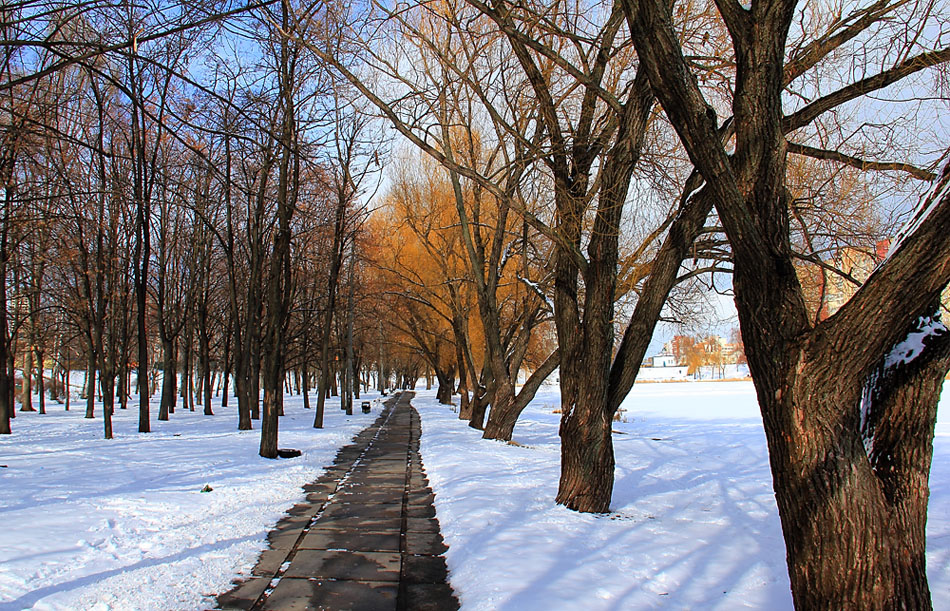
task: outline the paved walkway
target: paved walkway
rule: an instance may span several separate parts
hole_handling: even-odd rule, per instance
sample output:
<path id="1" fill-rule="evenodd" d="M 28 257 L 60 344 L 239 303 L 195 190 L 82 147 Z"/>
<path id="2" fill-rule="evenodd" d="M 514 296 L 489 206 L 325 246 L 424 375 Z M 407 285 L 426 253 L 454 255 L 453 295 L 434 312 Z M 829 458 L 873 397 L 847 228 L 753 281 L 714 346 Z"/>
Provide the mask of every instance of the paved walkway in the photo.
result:
<path id="1" fill-rule="evenodd" d="M 307 609 L 387 611 L 452 611 L 460 606 L 447 580 L 447 571 L 442 553 L 446 550 L 435 515 L 432 490 L 428 487 L 419 453 L 420 426 L 418 413 L 409 403 L 414 393 L 404 392 L 389 400 L 377 421 L 354 438 L 353 443 L 340 450 L 333 466 L 318 480 L 305 486 L 307 503 L 295 505 L 269 535 L 269 549 L 262 553 L 250 578 L 216 599 L 222 609 L 289 611 Z"/>

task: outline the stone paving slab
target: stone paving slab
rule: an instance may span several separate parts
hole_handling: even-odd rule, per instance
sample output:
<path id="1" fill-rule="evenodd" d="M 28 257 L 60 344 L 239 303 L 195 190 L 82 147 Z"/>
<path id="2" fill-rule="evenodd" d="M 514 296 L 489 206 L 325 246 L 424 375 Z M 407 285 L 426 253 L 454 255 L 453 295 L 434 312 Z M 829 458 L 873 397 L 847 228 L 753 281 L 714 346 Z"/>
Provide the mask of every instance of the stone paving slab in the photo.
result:
<path id="1" fill-rule="evenodd" d="M 312 578 L 342 580 L 399 582 L 401 555 L 397 552 L 298 549 L 284 577 Z"/>
<path id="2" fill-rule="evenodd" d="M 443 554 L 447 549 L 440 533 L 430 490 L 418 450 L 421 431 L 418 415 L 409 403 L 413 393 L 402 393 L 387 402 L 383 413 L 339 452 L 334 464 L 317 481 L 303 486 L 308 502 L 295 505 L 268 536 L 269 548 L 262 553 L 250 577 L 216 599 L 220 609 L 288 611 L 302 609 L 390 611 L 450 611 L 458 609 L 459 604 L 448 582 L 448 573 Z"/>
<path id="3" fill-rule="evenodd" d="M 393 532 L 354 532 L 350 529 L 345 530 L 332 528 L 315 528 L 310 530 L 301 543 L 299 549 L 313 549 L 336 550 L 343 549 L 355 551 L 374 551 L 400 552 L 400 534 Z"/>
<path id="4" fill-rule="evenodd" d="M 289 611 L 318 610 L 335 611 L 344 609 L 354 611 L 395 611 L 397 607 L 398 585 L 390 582 L 369 582 L 318 580 L 289 578 L 281 580 L 262 606 L 265 611 Z"/>

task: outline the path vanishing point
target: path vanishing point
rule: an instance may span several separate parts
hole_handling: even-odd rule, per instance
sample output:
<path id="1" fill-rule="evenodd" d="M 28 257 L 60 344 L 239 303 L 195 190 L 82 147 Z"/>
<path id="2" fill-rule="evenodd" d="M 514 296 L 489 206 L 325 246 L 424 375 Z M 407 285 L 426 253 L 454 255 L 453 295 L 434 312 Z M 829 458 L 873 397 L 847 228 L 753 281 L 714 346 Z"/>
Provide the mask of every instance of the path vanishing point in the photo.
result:
<path id="1" fill-rule="evenodd" d="M 250 577 L 216 599 L 220 609 L 289 611 L 307 609 L 369 611 L 453 611 L 460 605 L 447 581 L 447 568 L 442 554 L 446 551 L 419 453 L 420 419 L 410 402 L 414 394 L 404 391 L 387 401 L 379 418 L 339 451 L 334 463 L 318 480 L 304 487 L 307 502 L 295 505 L 268 536 L 269 549 L 263 551 Z"/>

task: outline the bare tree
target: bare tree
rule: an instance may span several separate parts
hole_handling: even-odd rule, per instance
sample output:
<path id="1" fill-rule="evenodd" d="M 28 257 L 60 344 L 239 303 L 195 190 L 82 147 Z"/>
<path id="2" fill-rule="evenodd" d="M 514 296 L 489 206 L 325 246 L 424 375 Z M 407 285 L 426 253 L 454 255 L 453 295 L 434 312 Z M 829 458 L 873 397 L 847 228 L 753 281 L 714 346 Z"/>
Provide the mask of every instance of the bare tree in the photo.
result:
<path id="1" fill-rule="evenodd" d="M 651 0 L 624 2 L 637 51 L 659 98 L 693 161 L 715 194 L 716 206 L 732 245 L 736 300 L 746 353 L 755 384 L 768 440 L 775 489 L 788 552 L 789 569 L 796 608 L 929 608 L 931 604 L 926 580 L 924 531 L 933 426 L 942 379 L 950 366 L 950 336 L 936 318 L 937 299 L 950 278 L 950 242 L 943 228 L 950 219 L 949 175 L 945 172 L 918 220 L 889 257 L 836 315 L 817 323 L 809 317 L 791 256 L 786 176 L 789 128 L 821 114 L 837 101 L 855 98 L 880 84 L 945 59 L 947 49 L 897 59 L 893 67 L 824 96 L 786 117 L 781 99 L 790 74 L 785 61 L 787 36 L 798 4 L 792 0 L 753 2 L 750 9 L 735 2 L 716 3 L 731 36 L 737 64 L 737 82 L 731 110 L 735 115 L 735 151 L 729 155 L 720 138 L 714 112 L 704 98 L 670 23 L 669 5 Z M 879 3 L 832 30 L 824 40 L 849 36 L 863 18 L 890 3 Z M 818 43 L 796 59 L 810 67 L 828 48 Z M 909 355 L 906 341 L 915 334 L 929 338 Z"/>

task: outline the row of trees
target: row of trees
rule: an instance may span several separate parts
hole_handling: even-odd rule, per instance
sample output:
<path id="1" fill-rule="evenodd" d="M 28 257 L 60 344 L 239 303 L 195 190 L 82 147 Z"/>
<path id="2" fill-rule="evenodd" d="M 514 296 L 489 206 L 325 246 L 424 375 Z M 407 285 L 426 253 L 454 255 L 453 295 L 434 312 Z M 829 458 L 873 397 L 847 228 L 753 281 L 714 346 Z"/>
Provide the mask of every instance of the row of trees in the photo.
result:
<path id="1" fill-rule="evenodd" d="M 356 338 L 389 335 L 405 375 L 421 373 L 423 360 L 438 379 L 443 402 L 461 392 L 460 415 L 491 438 L 510 439 L 518 416 L 546 376 L 558 368 L 562 404 L 560 504 L 579 511 L 607 511 L 615 476 L 610 422 L 633 384 L 658 320 L 689 315 L 696 286 L 734 287 L 744 346 L 762 410 L 796 604 L 801 608 L 927 608 L 924 532 L 933 427 L 942 377 L 950 367 L 950 335 L 939 321 L 939 294 L 950 278 L 948 175 L 938 176 L 947 60 L 946 7 L 936 1 L 878 0 L 867 5 L 769 0 L 672 3 L 655 0 L 600 2 L 473 0 L 323 4 L 277 0 L 242 6 L 177 3 L 146 8 L 132 4 L 20 5 L 4 14 L 3 149 L 4 211 L 0 239 L 0 359 L 12 359 L 11 340 L 22 312 L 57 313 L 86 340 L 84 353 L 108 386 L 135 362 L 140 386 L 148 377 L 152 345 L 160 343 L 165 372 L 176 368 L 175 347 L 197 336 L 201 371 L 223 345 L 222 371 L 235 372 L 241 428 L 248 428 L 263 389 L 261 455 L 274 455 L 285 373 L 319 371 L 316 427 L 333 374 L 332 346 L 345 346 L 345 378 L 355 381 L 353 362 L 372 358 Z M 862 282 L 826 262 L 842 246 L 868 251 L 908 216 L 901 203 L 938 181 L 926 206 L 875 273 Z M 379 213 L 366 223 L 365 193 L 384 152 L 363 104 L 406 142 Z M 845 306 L 828 318 L 799 278 L 822 285 L 832 275 L 861 284 Z M 0 409 L 9 414 L 10 368 L 0 368 Z M 361 308 L 353 287 L 361 282 L 381 299 Z M 928 338 L 912 360 L 902 343 L 911 333 Z M 24 294 L 56 302 L 18 309 Z M 147 431 L 147 393 L 140 392 L 140 412 Z M 171 407 L 176 376 L 164 376 Z"/>
<path id="2" fill-rule="evenodd" d="M 240 430 L 262 418 L 261 456 L 276 457 L 278 421 L 286 379 L 294 378 L 309 407 L 308 389 L 319 386 L 314 425 L 322 428 L 324 398 L 343 384 L 344 405 L 349 410 L 362 382 L 418 377 L 423 368 L 415 353 L 383 342 L 381 302 L 374 290 L 354 290 L 369 284 L 367 264 L 375 255 L 366 230 L 367 196 L 378 182 L 379 157 L 387 145 L 345 87 L 302 44 L 303 37 L 333 41 L 332 21 L 323 5 L 268 2 L 236 8 L 222 4 L 169 3 L 158 6 L 94 2 L 74 6 L 25 3 L 3 10 L 2 150 L 4 191 L 0 253 L 0 433 L 11 433 L 17 367 L 22 368 L 21 410 L 31 410 L 34 379 L 42 412 L 45 408 L 46 367 L 52 368 L 52 394 L 58 397 L 71 368 L 87 369 L 87 417 L 94 417 L 94 397 L 101 396 L 105 438 L 112 438 L 112 410 L 139 397 L 139 432 L 151 430 L 150 400 L 161 371 L 159 420 L 167 420 L 177 405 L 212 413 L 212 389 L 237 397 Z"/>
<path id="3" fill-rule="evenodd" d="M 946 174 L 937 176 L 947 59 L 946 8 L 935 2 L 879 1 L 865 5 L 768 0 L 679 3 L 644 0 L 609 2 L 443 1 L 357 7 L 350 13 L 361 70 L 342 65 L 315 40 L 308 45 L 364 95 L 407 141 L 443 169 L 395 186 L 395 218 L 415 235 L 411 245 L 438 269 L 435 279 L 407 273 L 406 309 L 426 310 L 453 332 L 418 338 L 434 368 L 463 372 L 462 406 L 488 401 L 506 423 L 536 388 L 533 375 L 518 392 L 510 377 L 519 362 L 518 336 L 530 327 L 543 337 L 533 361 L 535 375 L 559 368 L 562 407 L 560 503 L 583 512 L 608 510 L 614 471 L 610 421 L 633 383 L 656 323 L 681 307 L 669 299 L 695 279 L 720 287 L 717 274 L 731 273 L 744 343 L 763 415 L 796 604 L 801 608 L 927 608 L 930 604 L 926 578 L 924 532 L 933 427 L 941 382 L 950 365 L 950 335 L 939 321 L 939 295 L 950 277 L 950 244 L 941 228 L 950 209 Z M 808 303 L 799 276 L 849 275 L 827 264 L 830 254 L 845 245 L 873 253 L 875 241 L 890 234 L 900 219 L 899 191 L 911 201 L 937 180 L 929 205 L 879 268 L 834 316 L 823 317 L 821 303 Z M 451 322 L 466 305 L 477 309 L 483 364 L 465 352 L 472 331 Z M 914 359 L 895 357 L 909 333 L 928 337 Z M 492 413 L 484 436 L 509 439 L 512 426 L 491 427 Z M 469 301 L 456 297 L 461 276 L 473 295 Z"/>

